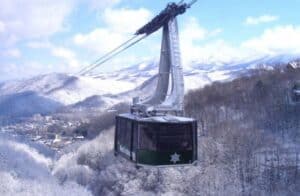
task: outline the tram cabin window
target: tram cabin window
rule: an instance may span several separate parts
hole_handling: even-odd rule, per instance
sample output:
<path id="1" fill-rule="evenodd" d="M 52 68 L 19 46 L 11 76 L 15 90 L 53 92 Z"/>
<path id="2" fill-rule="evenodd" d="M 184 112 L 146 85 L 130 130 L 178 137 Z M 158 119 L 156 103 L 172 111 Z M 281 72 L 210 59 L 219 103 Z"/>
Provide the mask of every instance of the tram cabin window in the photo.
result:
<path id="1" fill-rule="evenodd" d="M 119 125 L 120 127 L 118 132 L 119 136 L 119 142 L 121 146 L 122 144 L 122 146 L 127 148 L 128 149 L 130 148 L 131 144 L 130 145 L 131 140 L 132 128 L 132 122 L 128 120 L 122 119 L 119 120 Z"/>
<path id="2" fill-rule="evenodd" d="M 145 124 L 140 124 L 139 127 L 139 139 L 140 137 L 139 144 L 139 149 L 146 150 L 156 150 L 157 140 L 157 132 L 158 131 L 154 130 L 158 128 L 152 125 L 151 127 L 151 125 L 147 123 Z"/>
<path id="3" fill-rule="evenodd" d="M 139 126 L 140 136 L 139 149 L 152 150 L 163 152 L 174 151 L 185 151 L 193 149 L 193 138 L 192 127 L 189 125 L 183 125 L 185 124 L 180 125 L 176 124 L 176 125 L 165 124 L 161 123 L 160 125 L 148 123 L 147 124 Z"/>
<path id="4" fill-rule="evenodd" d="M 165 151 L 183 151 L 192 150 L 192 142 L 193 140 L 192 129 L 190 125 L 164 125 L 166 126 L 161 126 L 159 131 L 158 133 L 158 137 L 157 150 L 162 152 Z"/>

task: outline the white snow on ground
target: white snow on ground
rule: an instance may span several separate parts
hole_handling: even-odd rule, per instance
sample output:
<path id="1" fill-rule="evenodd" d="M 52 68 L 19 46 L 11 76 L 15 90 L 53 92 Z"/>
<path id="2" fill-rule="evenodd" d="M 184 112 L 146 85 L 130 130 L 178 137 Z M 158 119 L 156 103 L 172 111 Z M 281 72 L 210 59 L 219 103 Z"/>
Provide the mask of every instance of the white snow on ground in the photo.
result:
<path id="1" fill-rule="evenodd" d="M 209 72 L 208 77 L 210 77 L 212 81 L 219 81 L 226 80 L 230 78 L 230 72 L 226 71 L 217 71 L 215 72 L 210 73 Z"/>
<path id="2" fill-rule="evenodd" d="M 79 185 L 75 182 L 69 181 L 62 184 L 50 173 L 54 163 L 52 157 L 48 157 L 41 152 L 41 150 L 29 145 L 30 144 L 23 143 L 12 138 L 8 139 L 7 137 L 0 137 L 0 195 L 4 196 L 65 196 L 69 195 L 76 196 L 87 196 L 92 194 L 83 187 Z"/>
<path id="3" fill-rule="evenodd" d="M 141 63 L 138 68 L 140 69 L 138 70 L 142 70 L 146 68 L 147 66 L 147 64 L 145 63 Z"/>
<path id="4" fill-rule="evenodd" d="M 7 172 L 0 172 L 0 195 L 3 196 L 68 196 L 72 195 L 73 196 L 85 196 L 92 195 L 88 191 L 81 187 L 77 184 L 73 182 L 68 183 L 61 185 L 53 179 L 43 180 L 43 181 L 20 178 L 11 173 Z"/>
<path id="5" fill-rule="evenodd" d="M 189 92 L 188 91 L 200 88 L 211 83 L 211 80 L 208 78 L 204 77 L 203 76 L 201 80 L 199 80 L 199 77 L 201 77 L 198 73 L 197 75 L 193 75 L 188 77 L 185 77 L 184 80 L 185 84 L 184 85 L 185 89 L 185 93 Z"/>
<path id="6" fill-rule="evenodd" d="M 106 78 L 108 79 L 97 79 L 89 77 L 77 77 L 77 81 L 70 85 L 54 92 L 50 95 L 51 98 L 60 102 L 67 105 L 68 104 L 73 104 L 77 102 L 81 101 L 88 97 L 95 95 L 113 94 L 117 94 L 126 91 L 130 90 L 136 87 L 137 86 L 133 83 L 125 81 L 119 81 L 112 79 Z"/>
<path id="7" fill-rule="evenodd" d="M 134 165 L 120 157 L 116 158 L 113 154 L 113 148 L 114 134 L 113 130 L 108 130 L 100 133 L 98 137 L 91 141 L 84 144 L 74 151 L 63 155 L 56 163 L 53 170 L 53 175 L 57 177 L 61 182 L 68 181 L 75 181 L 82 185 L 87 187 L 96 195 L 106 195 L 153 196 L 159 195 L 164 196 L 203 195 L 219 195 L 225 191 L 229 195 L 238 195 L 239 191 L 238 184 L 232 176 L 230 176 L 228 171 L 223 168 L 216 166 L 212 166 L 204 168 L 200 166 L 190 167 L 145 168 L 136 169 Z"/>
<path id="8" fill-rule="evenodd" d="M 199 166 L 183 167 L 149 168 L 144 168 L 136 169 L 134 165 L 120 157 L 115 157 L 113 153 L 114 132 L 112 128 L 101 132 L 98 137 L 81 145 L 76 145 L 71 149 L 66 149 L 58 159 L 54 159 L 53 156 L 46 156 L 42 149 L 34 147 L 29 143 L 0 137 L 0 195 L 3 196 L 71 196 L 85 196 L 96 195 L 115 196 L 119 195 L 134 196 L 156 196 L 213 195 L 243 195 L 241 182 L 238 177 L 238 170 L 234 164 L 225 164 L 222 162 L 215 162 L 214 156 L 223 156 L 225 153 L 225 148 L 213 138 L 202 138 L 199 142 Z M 253 190 L 252 192 L 258 191 L 262 195 L 269 195 L 261 190 Z M 246 185 L 246 189 L 253 189 L 255 186 Z M 210 152 L 213 148 L 216 152 Z"/>

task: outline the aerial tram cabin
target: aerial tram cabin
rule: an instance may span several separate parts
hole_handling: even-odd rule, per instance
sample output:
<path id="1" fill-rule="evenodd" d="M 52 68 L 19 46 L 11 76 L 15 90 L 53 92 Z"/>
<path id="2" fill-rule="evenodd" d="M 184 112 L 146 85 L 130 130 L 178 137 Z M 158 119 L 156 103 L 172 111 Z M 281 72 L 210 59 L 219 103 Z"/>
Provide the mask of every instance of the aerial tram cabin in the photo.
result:
<path id="1" fill-rule="evenodd" d="M 195 164 L 197 160 L 197 124 L 194 119 L 181 117 L 172 116 L 138 117 L 129 113 L 127 114 L 123 114 L 116 117 L 115 152 L 117 155 L 121 155 L 139 166 L 144 166 L 146 165 L 155 166 L 182 165 Z"/>
<path id="2" fill-rule="evenodd" d="M 177 4 L 175 3 L 169 3 L 165 9 L 158 15 L 134 34 L 137 36 L 141 35 L 148 36 L 162 27 L 163 31 L 159 69 L 157 86 L 153 95 L 143 100 L 138 97 L 134 98 L 130 113 L 123 114 L 116 116 L 116 122 L 115 141 L 114 148 L 116 156 L 120 155 L 134 163 L 138 166 L 172 166 L 196 164 L 197 160 L 197 124 L 196 120 L 182 116 L 183 112 L 184 84 L 179 43 L 178 29 L 176 17 L 186 11 L 196 0 L 188 4 L 181 2 Z"/>

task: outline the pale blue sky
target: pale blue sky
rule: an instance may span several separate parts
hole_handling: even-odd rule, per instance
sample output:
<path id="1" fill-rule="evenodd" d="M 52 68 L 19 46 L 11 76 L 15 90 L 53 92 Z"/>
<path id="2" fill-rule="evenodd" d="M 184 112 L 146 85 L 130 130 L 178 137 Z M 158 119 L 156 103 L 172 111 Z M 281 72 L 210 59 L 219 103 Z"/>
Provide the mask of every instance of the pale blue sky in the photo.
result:
<path id="1" fill-rule="evenodd" d="M 29 77 L 33 75 L 54 72 L 63 72 L 74 73 L 84 66 L 88 64 L 122 41 L 130 37 L 135 30 L 163 9 L 169 1 L 165 0 L 69 0 L 62 1 L 58 0 L 1 0 L 0 13 L 0 81 L 17 78 Z M 225 1 L 217 0 L 200 0 L 184 15 L 179 17 L 181 44 L 183 55 L 183 63 L 188 64 L 191 60 L 206 61 L 229 61 L 239 58 L 278 53 L 300 53 L 300 16 L 299 12 L 300 0 L 229 0 Z M 160 31 L 113 61 L 103 66 L 102 71 L 114 70 L 147 60 L 157 59 L 159 55 L 160 39 Z"/>

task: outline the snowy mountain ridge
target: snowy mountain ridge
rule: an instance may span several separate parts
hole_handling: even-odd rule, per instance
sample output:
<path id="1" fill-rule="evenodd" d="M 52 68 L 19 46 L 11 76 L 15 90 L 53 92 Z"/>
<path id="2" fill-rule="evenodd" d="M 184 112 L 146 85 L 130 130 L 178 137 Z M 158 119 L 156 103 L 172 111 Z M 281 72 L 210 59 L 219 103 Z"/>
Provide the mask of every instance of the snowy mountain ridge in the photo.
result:
<path id="1" fill-rule="evenodd" d="M 19 114 L 23 115 L 27 110 L 30 115 L 38 112 L 45 113 L 54 111 L 60 107 L 70 105 L 78 107 L 107 107 L 122 101 L 130 101 L 131 97 L 149 93 L 155 89 L 156 79 L 156 75 L 158 71 L 158 66 L 156 62 L 152 61 L 148 61 L 110 73 L 102 73 L 91 76 L 78 76 L 60 73 L 55 73 L 37 76 L 29 79 L 25 79 L 17 81 L 10 81 L 0 84 L 0 115 L 10 115 Z M 299 59 L 300 55 L 278 55 L 274 56 L 266 56 L 234 62 L 213 62 L 207 63 L 195 61 L 184 67 L 185 91 L 201 87 L 214 81 L 220 81 L 229 80 L 235 78 L 249 70 L 260 67 L 266 69 L 272 69 L 275 65 L 286 64 L 294 60 Z M 25 103 L 20 100 L 29 100 Z"/>

